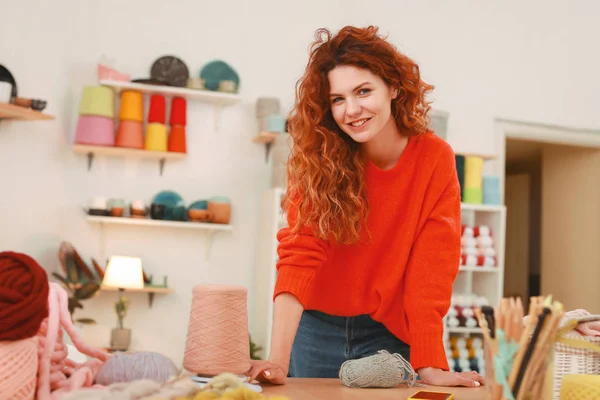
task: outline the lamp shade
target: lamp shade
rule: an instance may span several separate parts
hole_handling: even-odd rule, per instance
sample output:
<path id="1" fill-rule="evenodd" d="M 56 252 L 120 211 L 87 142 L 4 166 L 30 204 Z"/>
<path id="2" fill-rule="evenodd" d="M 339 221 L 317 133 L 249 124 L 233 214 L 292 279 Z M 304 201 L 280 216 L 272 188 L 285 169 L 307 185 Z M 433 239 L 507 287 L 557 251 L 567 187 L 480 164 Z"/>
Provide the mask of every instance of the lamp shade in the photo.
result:
<path id="1" fill-rule="evenodd" d="M 122 289 L 140 289 L 144 287 L 142 264 L 141 259 L 136 257 L 120 256 L 112 256 L 109 261 L 103 280 L 102 285 Z"/>

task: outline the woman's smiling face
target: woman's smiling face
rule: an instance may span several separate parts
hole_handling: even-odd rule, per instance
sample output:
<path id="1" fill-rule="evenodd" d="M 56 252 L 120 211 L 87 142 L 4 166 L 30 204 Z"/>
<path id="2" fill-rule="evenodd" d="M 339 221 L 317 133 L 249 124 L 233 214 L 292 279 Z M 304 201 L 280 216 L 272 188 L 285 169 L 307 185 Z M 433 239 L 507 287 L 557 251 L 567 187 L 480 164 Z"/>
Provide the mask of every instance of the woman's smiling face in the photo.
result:
<path id="1" fill-rule="evenodd" d="M 377 135 L 391 118 L 391 102 L 396 96 L 396 91 L 387 85 L 380 77 L 365 69 L 345 65 L 337 67 L 330 71 L 328 75 L 330 90 L 330 101 L 333 118 L 342 131 L 352 138 L 355 142 L 365 143 Z"/>

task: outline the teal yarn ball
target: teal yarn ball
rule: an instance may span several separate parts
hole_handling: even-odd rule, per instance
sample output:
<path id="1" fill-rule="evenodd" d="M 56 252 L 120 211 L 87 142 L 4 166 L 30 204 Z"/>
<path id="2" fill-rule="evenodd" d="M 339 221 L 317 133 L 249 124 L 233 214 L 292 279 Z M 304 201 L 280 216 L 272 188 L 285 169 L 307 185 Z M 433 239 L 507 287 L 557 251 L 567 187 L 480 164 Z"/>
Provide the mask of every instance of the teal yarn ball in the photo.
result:
<path id="1" fill-rule="evenodd" d="M 136 380 L 147 379 L 155 381 L 159 383 L 163 383 L 173 377 L 178 376 L 179 372 L 178 368 L 172 360 L 158 353 L 152 352 L 143 352 L 123 353 L 119 352 L 109 358 L 99 372 L 96 378 L 96 383 L 105 386 L 115 383 L 128 383 Z"/>
<path id="2" fill-rule="evenodd" d="M 226 80 L 233 81 L 235 84 L 237 89 L 239 90 L 240 79 L 236 71 L 224 61 L 220 60 L 216 60 L 206 64 L 200 72 L 200 78 L 205 80 L 205 87 L 210 90 L 217 91 L 219 87 L 219 82 Z"/>

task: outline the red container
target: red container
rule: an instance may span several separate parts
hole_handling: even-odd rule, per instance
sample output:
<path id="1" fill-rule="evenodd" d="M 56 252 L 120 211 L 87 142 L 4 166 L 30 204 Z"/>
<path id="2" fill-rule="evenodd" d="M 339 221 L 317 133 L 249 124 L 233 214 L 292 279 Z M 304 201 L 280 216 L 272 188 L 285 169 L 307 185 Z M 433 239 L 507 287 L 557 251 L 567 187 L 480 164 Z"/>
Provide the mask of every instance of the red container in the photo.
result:
<path id="1" fill-rule="evenodd" d="M 172 125 L 171 128 L 168 140 L 168 152 L 175 152 L 186 153 L 186 130 L 185 126 L 181 125 Z"/>
<path id="2" fill-rule="evenodd" d="M 173 126 L 174 125 L 180 125 L 185 126 L 186 124 L 187 105 L 185 99 L 181 97 L 173 97 L 171 104 L 171 111 L 169 124 Z"/>
<path id="3" fill-rule="evenodd" d="M 166 118 L 166 101 L 164 95 L 155 94 L 151 96 L 148 117 L 148 123 L 154 123 L 165 124 Z"/>

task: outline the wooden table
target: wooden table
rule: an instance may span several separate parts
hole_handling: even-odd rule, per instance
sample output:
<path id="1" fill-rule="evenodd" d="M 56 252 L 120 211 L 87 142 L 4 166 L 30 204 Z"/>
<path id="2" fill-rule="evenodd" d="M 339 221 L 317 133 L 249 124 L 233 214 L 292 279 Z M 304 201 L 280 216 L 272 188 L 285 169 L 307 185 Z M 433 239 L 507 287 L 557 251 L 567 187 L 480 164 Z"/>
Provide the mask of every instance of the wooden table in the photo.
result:
<path id="1" fill-rule="evenodd" d="M 487 392 L 486 387 L 473 388 L 455 387 L 449 388 L 432 386 L 408 388 L 404 386 L 400 386 L 392 389 L 370 389 L 348 388 L 343 385 L 339 379 L 288 378 L 286 384 L 281 386 L 263 385 L 263 394 L 268 398 L 271 396 L 284 396 L 291 400 L 381 400 L 403 400 L 420 390 L 440 391 L 453 393 L 456 400 L 485 400 Z"/>

